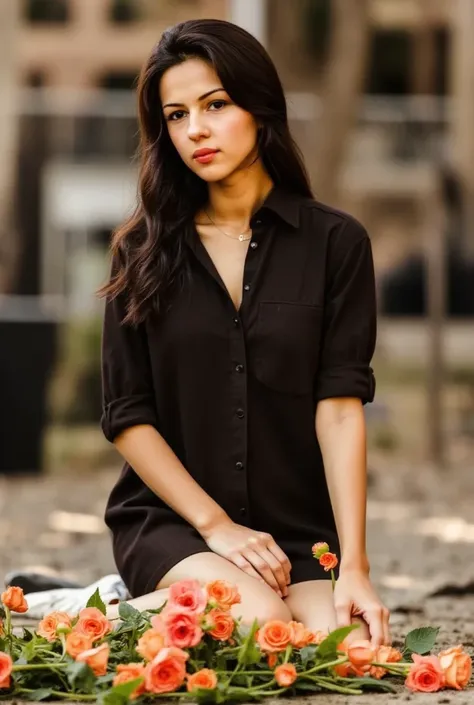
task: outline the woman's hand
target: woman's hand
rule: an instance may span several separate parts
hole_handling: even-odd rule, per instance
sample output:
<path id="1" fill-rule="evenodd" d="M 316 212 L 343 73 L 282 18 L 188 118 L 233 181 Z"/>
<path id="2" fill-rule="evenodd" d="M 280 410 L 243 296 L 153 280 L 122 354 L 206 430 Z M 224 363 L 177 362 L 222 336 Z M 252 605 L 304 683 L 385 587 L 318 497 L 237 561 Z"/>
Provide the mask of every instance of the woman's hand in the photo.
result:
<path id="1" fill-rule="evenodd" d="M 346 626 L 350 625 L 354 616 L 361 617 L 368 625 L 372 643 L 376 646 L 381 645 L 391 645 L 389 622 L 390 615 L 389 611 L 381 602 L 370 580 L 368 573 L 362 570 L 341 570 L 334 592 L 334 599 L 338 626 Z"/>
<path id="2" fill-rule="evenodd" d="M 287 597 L 291 566 L 287 556 L 276 543 L 270 534 L 259 532 L 233 522 L 229 519 L 226 519 L 201 534 L 212 551 L 229 560 L 249 575 L 266 583 L 281 597 Z"/>

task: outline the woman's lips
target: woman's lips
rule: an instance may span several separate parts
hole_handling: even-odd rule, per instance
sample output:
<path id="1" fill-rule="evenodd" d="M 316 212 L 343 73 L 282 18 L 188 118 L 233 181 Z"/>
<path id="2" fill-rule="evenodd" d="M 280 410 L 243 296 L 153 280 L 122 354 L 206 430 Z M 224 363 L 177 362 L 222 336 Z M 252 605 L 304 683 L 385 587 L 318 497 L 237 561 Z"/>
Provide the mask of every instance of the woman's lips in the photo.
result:
<path id="1" fill-rule="evenodd" d="M 210 163 L 214 158 L 218 152 L 217 150 L 204 150 L 196 152 L 193 156 L 194 159 L 200 163 Z"/>

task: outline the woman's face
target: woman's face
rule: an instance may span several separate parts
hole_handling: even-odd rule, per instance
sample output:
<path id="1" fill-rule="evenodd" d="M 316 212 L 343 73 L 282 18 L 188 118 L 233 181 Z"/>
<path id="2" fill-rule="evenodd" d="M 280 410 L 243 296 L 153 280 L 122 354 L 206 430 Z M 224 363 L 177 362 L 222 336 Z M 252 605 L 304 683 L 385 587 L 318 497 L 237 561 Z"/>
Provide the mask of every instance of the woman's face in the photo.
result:
<path id="1" fill-rule="evenodd" d="M 213 68 L 203 60 L 192 58 L 171 68 L 164 73 L 160 85 L 160 97 L 164 115 L 171 140 L 182 159 L 191 170 L 207 182 L 216 182 L 225 179 L 236 172 L 249 166 L 256 158 L 257 123 L 251 114 L 235 104 L 224 89 L 220 80 Z"/>

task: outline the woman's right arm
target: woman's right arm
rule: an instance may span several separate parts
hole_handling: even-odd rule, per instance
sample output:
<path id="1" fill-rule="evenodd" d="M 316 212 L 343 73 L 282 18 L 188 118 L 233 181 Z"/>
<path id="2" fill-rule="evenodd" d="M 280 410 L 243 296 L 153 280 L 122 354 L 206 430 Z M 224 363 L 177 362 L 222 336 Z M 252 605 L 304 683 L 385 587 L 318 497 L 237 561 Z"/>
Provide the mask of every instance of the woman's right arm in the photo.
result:
<path id="1" fill-rule="evenodd" d="M 169 506 L 197 530 L 212 550 L 231 561 L 247 573 L 264 580 L 276 591 L 286 596 L 291 566 L 288 559 L 270 535 L 258 532 L 233 522 L 223 509 L 195 481 L 159 432 L 159 422 L 153 390 L 153 382 L 145 326 L 134 327 L 121 323 L 126 312 L 121 296 L 106 302 L 102 343 L 102 369 L 103 403 L 102 428 L 107 439 L 115 445 L 120 453 L 146 485 Z"/>

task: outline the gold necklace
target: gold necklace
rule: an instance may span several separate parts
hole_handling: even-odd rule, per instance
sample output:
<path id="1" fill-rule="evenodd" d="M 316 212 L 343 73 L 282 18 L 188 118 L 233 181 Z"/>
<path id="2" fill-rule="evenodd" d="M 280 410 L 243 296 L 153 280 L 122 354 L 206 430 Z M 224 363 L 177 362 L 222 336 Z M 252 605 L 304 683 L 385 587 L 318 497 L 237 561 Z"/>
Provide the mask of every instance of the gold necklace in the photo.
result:
<path id="1" fill-rule="evenodd" d="M 222 234 L 230 239 L 237 240 L 241 242 L 248 241 L 253 237 L 251 233 L 249 237 L 245 237 L 246 233 L 251 232 L 251 229 L 247 229 L 247 231 L 240 233 L 237 237 L 230 235 L 221 229 L 214 221 L 205 209 L 205 212 L 210 221 Z"/>

